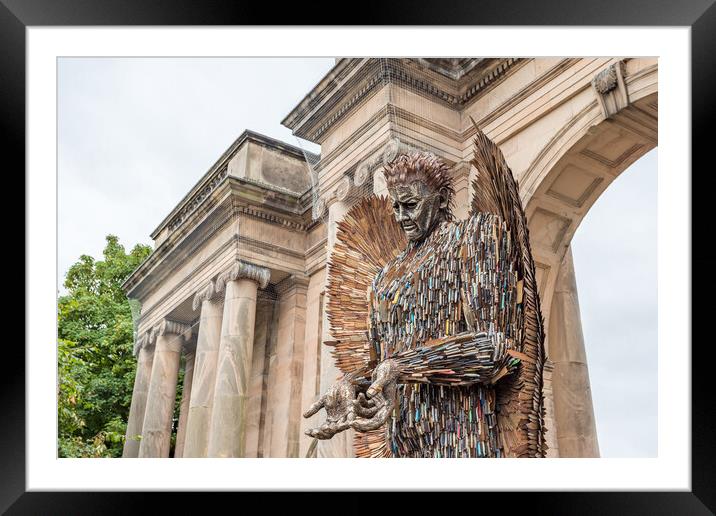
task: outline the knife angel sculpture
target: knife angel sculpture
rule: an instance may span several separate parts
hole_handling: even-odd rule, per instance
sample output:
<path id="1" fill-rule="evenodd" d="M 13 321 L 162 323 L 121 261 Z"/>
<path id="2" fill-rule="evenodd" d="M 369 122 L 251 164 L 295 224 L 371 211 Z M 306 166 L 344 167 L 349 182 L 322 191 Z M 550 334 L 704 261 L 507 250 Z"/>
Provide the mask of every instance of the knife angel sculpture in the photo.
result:
<path id="1" fill-rule="evenodd" d="M 518 186 L 499 148 L 475 125 L 473 166 L 477 169 L 470 215 L 460 222 L 452 216 L 454 190 L 448 166 L 431 153 L 414 152 L 400 155 L 384 167 L 390 197 L 369 196 L 356 204 L 338 224 L 337 239 L 329 264 L 327 312 L 330 326 L 332 353 L 340 370 L 345 374 L 304 413 L 306 418 L 325 408 L 327 416 L 323 424 L 305 433 L 318 439 L 327 439 L 349 428 L 356 429 L 354 444 L 357 457 L 545 457 L 542 384 L 544 331 L 525 214 L 518 193 Z"/>

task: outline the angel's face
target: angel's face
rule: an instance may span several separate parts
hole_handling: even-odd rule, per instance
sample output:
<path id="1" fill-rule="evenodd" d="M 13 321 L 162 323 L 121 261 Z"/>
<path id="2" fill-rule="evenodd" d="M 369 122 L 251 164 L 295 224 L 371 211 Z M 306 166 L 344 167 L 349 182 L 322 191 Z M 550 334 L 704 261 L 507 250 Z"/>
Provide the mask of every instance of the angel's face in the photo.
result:
<path id="1" fill-rule="evenodd" d="M 395 218 L 404 230 L 409 241 L 419 242 L 429 235 L 436 225 L 437 221 L 440 217 L 440 209 L 443 202 L 442 193 L 432 189 L 422 182 L 417 180 L 409 183 L 395 185 L 390 191 Z"/>

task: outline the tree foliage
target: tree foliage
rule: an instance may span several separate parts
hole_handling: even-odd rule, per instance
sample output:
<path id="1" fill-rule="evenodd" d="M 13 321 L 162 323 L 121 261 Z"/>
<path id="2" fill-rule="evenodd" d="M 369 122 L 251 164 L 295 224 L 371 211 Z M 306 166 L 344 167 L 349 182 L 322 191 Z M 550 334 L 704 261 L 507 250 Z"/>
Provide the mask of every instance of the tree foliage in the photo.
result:
<path id="1" fill-rule="evenodd" d="M 83 255 L 67 272 L 64 285 L 68 293 L 58 299 L 58 453 L 60 457 L 121 457 L 137 362 L 132 355 L 134 325 L 129 301 L 121 287 L 122 283 L 152 251 L 149 246 L 138 244 L 127 254 L 116 236 L 108 235 L 102 261 L 95 261 L 91 256 Z"/>

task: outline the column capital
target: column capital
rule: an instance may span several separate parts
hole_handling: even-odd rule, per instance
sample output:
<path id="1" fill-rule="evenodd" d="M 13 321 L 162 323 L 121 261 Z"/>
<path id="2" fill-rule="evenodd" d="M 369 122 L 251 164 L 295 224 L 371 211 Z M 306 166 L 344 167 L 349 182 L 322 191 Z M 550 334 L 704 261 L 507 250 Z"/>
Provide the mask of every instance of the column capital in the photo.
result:
<path id="1" fill-rule="evenodd" d="M 133 355 L 138 356 L 140 350 L 147 347 L 151 344 L 151 331 L 148 331 L 141 334 L 138 334 L 135 340 L 133 350 Z"/>
<path id="2" fill-rule="evenodd" d="M 153 332 L 155 336 L 162 336 L 170 334 L 178 335 L 184 337 L 185 340 L 190 340 L 192 332 L 192 327 L 188 324 L 175 321 L 165 318 L 154 328 Z"/>
<path id="3" fill-rule="evenodd" d="M 310 281 L 310 277 L 302 275 L 292 274 L 287 277 L 279 282 L 275 286 L 276 293 L 280 296 L 282 296 L 291 290 L 300 288 L 307 289 Z"/>
<path id="4" fill-rule="evenodd" d="M 226 283 L 240 279 L 251 279 L 258 283 L 260 288 L 266 288 L 269 282 L 270 276 L 270 269 L 241 260 L 237 260 L 230 268 L 218 276 L 215 285 L 216 293 L 224 292 Z"/>
<path id="5" fill-rule="evenodd" d="M 217 291 L 215 282 L 211 279 L 206 286 L 198 291 L 195 295 L 192 302 L 192 308 L 195 312 L 199 308 L 204 300 L 210 300 L 216 298 L 218 293 Z"/>

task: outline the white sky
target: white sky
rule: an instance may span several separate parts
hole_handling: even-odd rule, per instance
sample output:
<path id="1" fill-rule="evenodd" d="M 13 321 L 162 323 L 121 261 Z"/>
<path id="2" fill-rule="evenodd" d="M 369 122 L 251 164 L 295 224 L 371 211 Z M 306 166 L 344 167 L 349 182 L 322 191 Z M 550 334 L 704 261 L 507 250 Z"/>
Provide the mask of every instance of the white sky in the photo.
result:
<path id="1" fill-rule="evenodd" d="M 58 64 L 58 289 L 61 293 L 65 272 L 84 253 L 100 258 L 107 234 L 116 234 L 128 250 L 136 243 L 152 244 L 149 234 L 245 128 L 297 145 L 296 139 L 279 123 L 334 64 L 334 59 L 316 58 L 166 58 L 61 58 Z M 578 230 L 572 243 L 601 455 L 605 457 L 636 457 L 657 455 L 657 352 L 656 217 L 657 156 L 653 150 L 620 176 L 598 200 Z"/>

